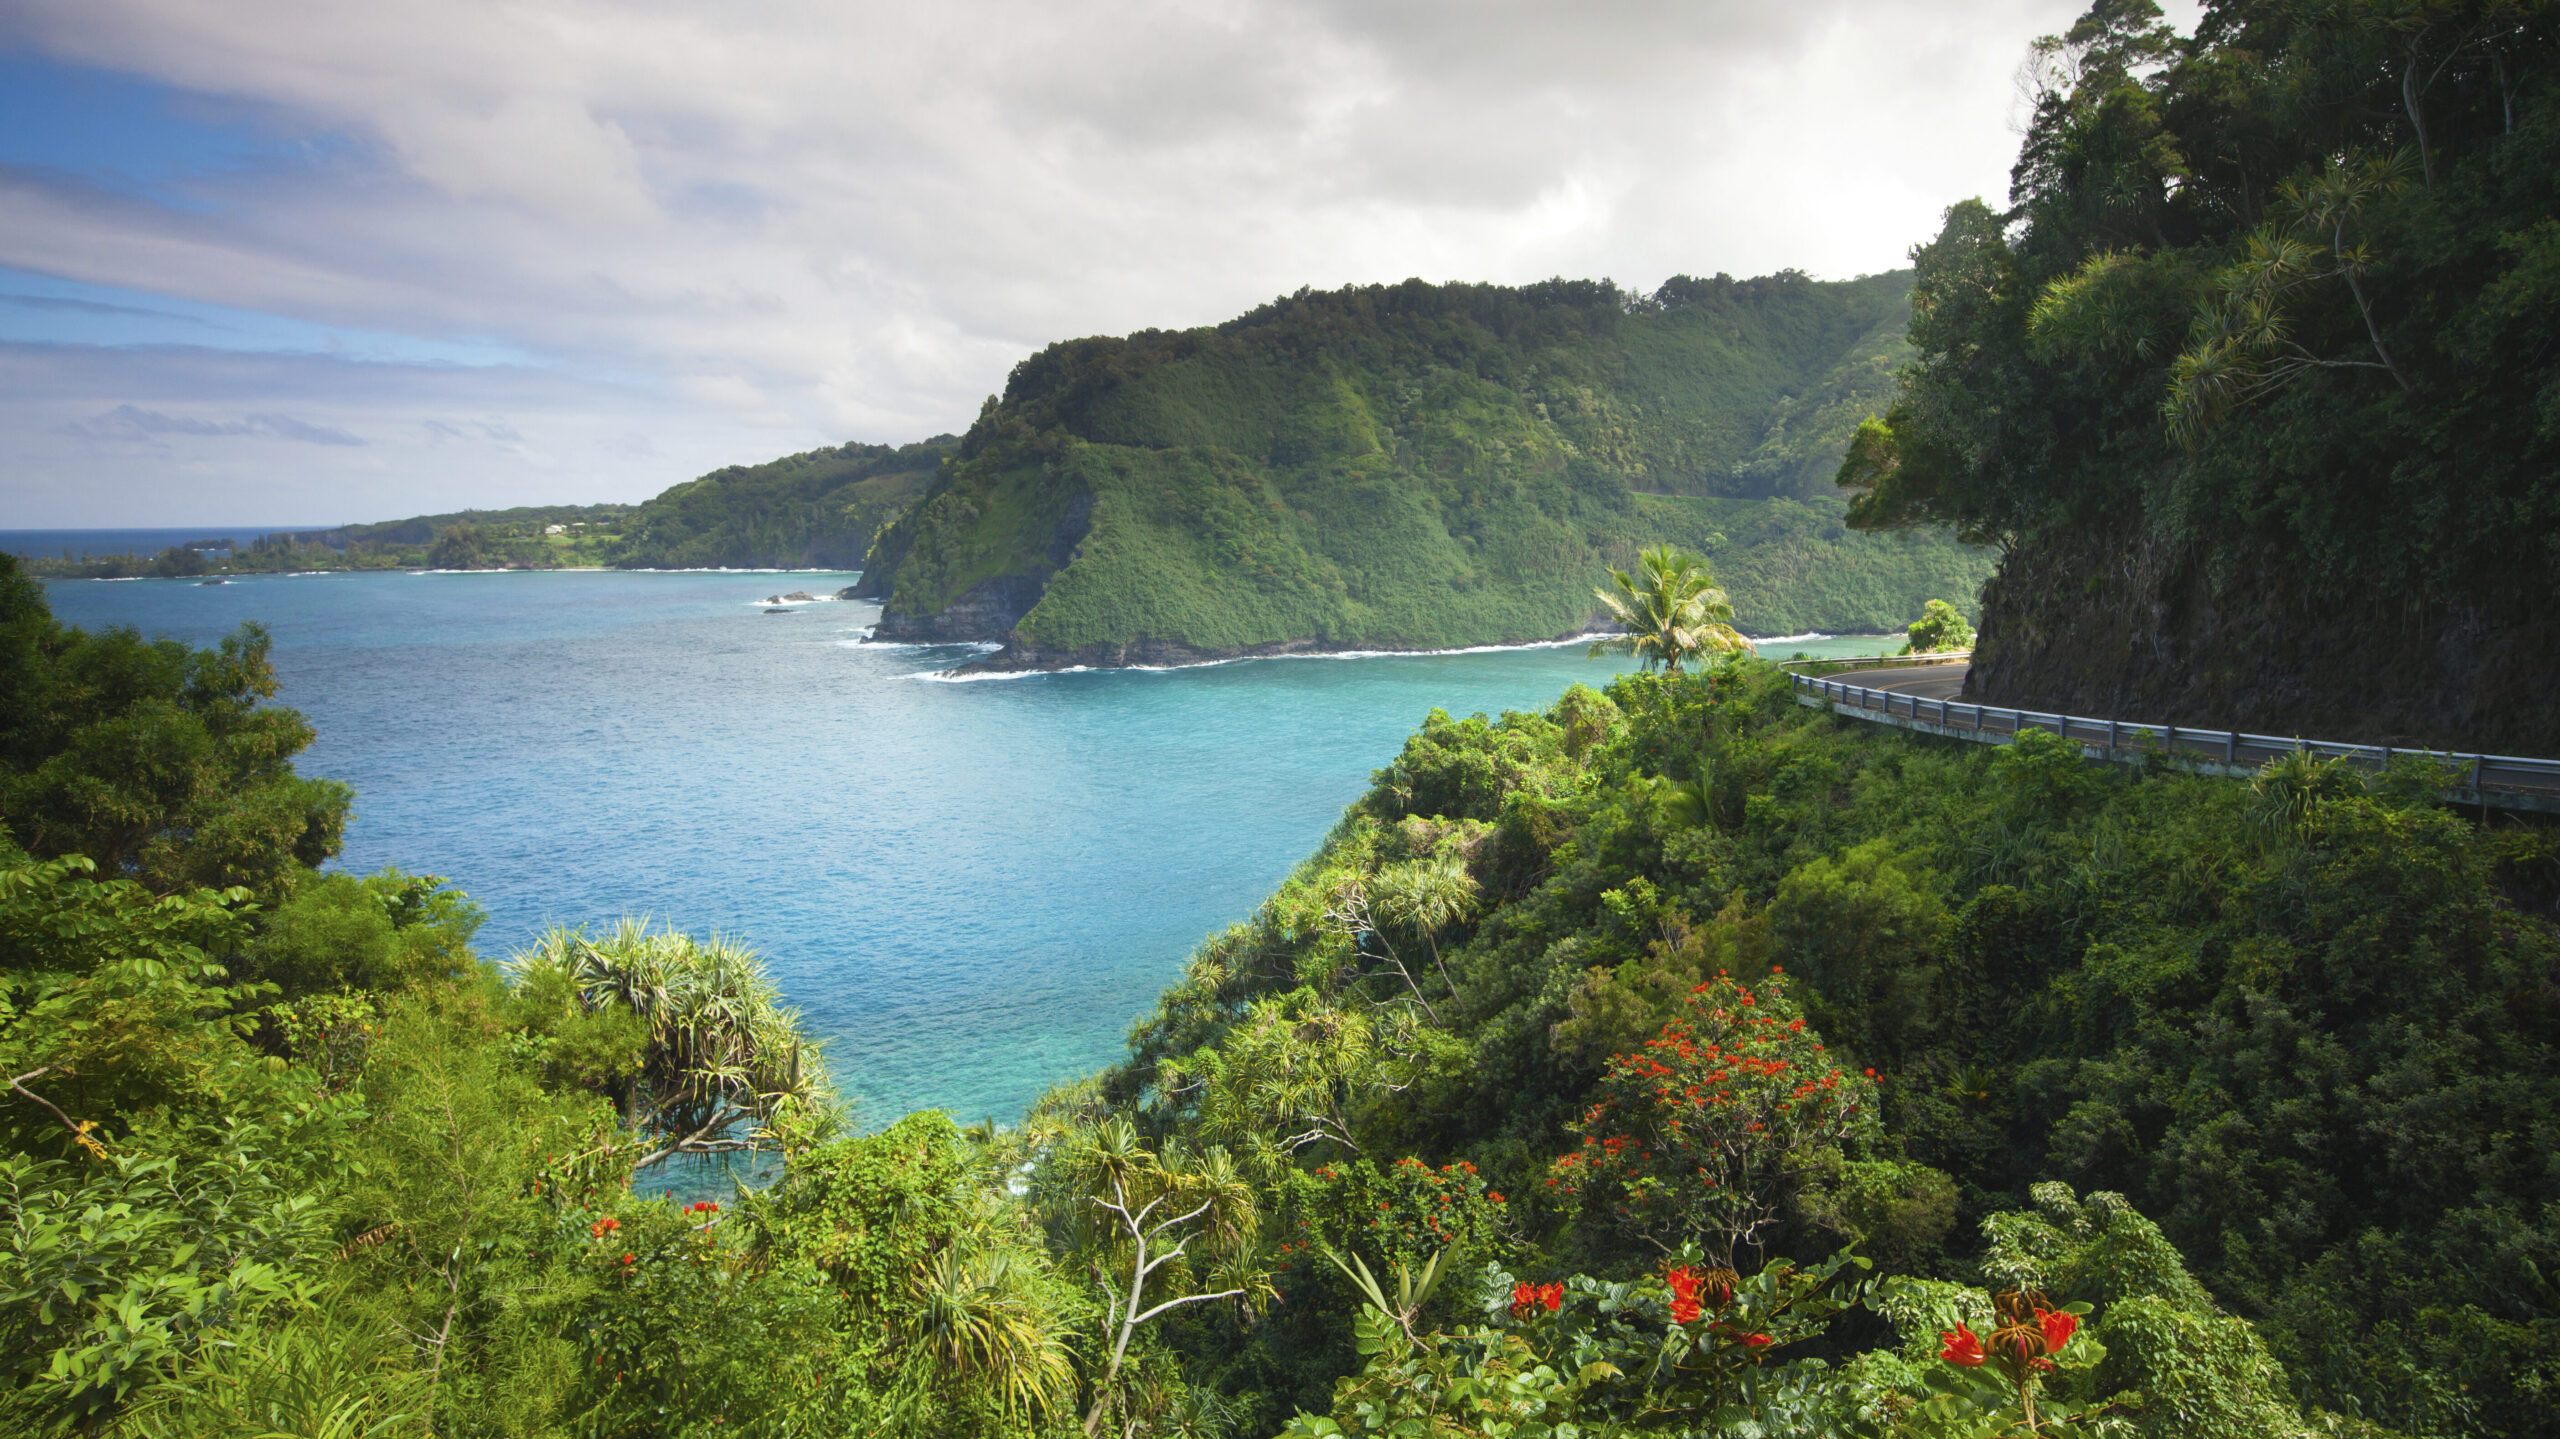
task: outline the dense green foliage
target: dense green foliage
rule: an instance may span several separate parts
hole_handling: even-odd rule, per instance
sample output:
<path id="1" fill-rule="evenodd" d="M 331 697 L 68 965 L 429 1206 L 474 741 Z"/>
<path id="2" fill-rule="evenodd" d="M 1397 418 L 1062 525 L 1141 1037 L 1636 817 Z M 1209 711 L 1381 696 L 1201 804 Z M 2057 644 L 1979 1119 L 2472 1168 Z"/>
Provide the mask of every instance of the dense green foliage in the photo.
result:
<path id="1" fill-rule="evenodd" d="M 1024 653 L 1114 658 L 1155 648 L 1173 654 L 1292 644 L 1432 646 L 1550 638 L 1579 631 L 1597 611 L 1590 590 L 1646 543 L 1670 540 L 1710 558 L 1750 633 L 1898 628 L 1930 594 L 1970 596 L 1988 561 L 1939 537 L 1856 538 L 1824 478 L 1858 419 L 1883 402 L 1903 323 L 1904 274 L 1822 284 L 1791 273 L 1747 281 L 1675 279 L 1647 297 L 1604 284 L 1557 281 L 1525 288 L 1411 283 L 1290 296 L 1217 328 L 1061 343 L 1024 362 L 961 443 L 958 462 L 877 546 L 864 586 L 885 597 L 884 633 L 1016 640 Z"/>
<path id="2" fill-rule="evenodd" d="M 0 562 L 0 824 L 37 857 L 84 854 L 108 875 L 136 879 L 161 892 L 204 886 L 246 885 L 271 895 L 292 867 L 316 865 L 336 852 L 350 796 L 342 785 L 295 776 L 290 762 L 314 737 L 299 715 L 259 705 L 276 691 L 267 666 L 268 636 L 253 624 L 208 652 L 118 629 L 92 634 L 56 626 L 38 586 L 10 562 Z"/>
<path id="3" fill-rule="evenodd" d="M 1973 200 L 1952 207 L 1939 236 L 1914 250 L 1913 370 L 1890 413 L 1861 433 L 1843 470 L 1858 526 L 1930 522 L 2012 546 L 1992 592 L 1976 680 L 2024 702 L 2131 696 L 2165 719 L 2217 709 L 2213 723 L 2356 723 L 2550 751 L 2560 543 L 2560 24 L 2547 6 L 2480 0 L 2417 4 L 2388 0 L 2210 0 L 2194 37 L 2176 36 L 2146 0 L 2104 0 L 2036 54 L 2037 104 L 2005 213 Z M 2370 647 L 2407 635 L 2409 664 L 2392 667 Z"/>
<path id="4" fill-rule="evenodd" d="M 609 562 L 627 568 L 759 567 L 859 568 L 877 532 L 923 491 L 954 442 L 945 436 L 900 447 L 854 444 L 807 452 L 754 466 L 732 466 L 670 488 L 634 510 L 623 523 L 620 542 Z"/>
<path id="5" fill-rule="evenodd" d="M 1930 600 L 1924 608 L 1922 616 L 1906 628 L 1907 641 L 1902 653 L 1927 654 L 1969 650 L 1975 640 L 1975 632 L 1956 608 L 1943 600 Z"/>
<path id="6" fill-rule="evenodd" d="M 2434 775 L 2289 761 L 2253 784 L 2098 767 L 2036 734 L 2000 751 L 1875 730 L 1793 705 L 1782 675 L 1750 659 L 1570 692 L 1547 714 L 1428 721 L 1329 840 L 1252 919 L 1207 944 L 1106 1076 L 1053 1093 L 1012 1129 L 962 1132 L 936 1114 L 849 1136 L 800 1035 L 750 955 L 641 928 L 553 935 L 500 972 L 469 948 L 478 912 L 431 877 L 317 875 L 285 843 L 169 876 L 3 847 L 0 856 L 0 1177 L 0 1409 L 12 1431 L 159 1434 L 1319 1434 L 1341 1432 L 1945 1435 L 2014 1432 L 2169 1435 L 2371 1432 L 2349 1413 L 2415 1434 L 2544 1432 L 2560 1324 L 2540 1281 L 2555 1254 L 2560 841 L 2436 808 Z M 96 722 L 185 736 L 203 721 L 178 701 L 203 665 L 259 694 L 263 652 L 170 653 L 108 702 L 73 686 L 20 694 L 8 778 L 43 771 Z M 75 655 L 99 644 L 21 602 L 14 631 L 28 654 Z M 778 1181 L 735 1195 L 709 1163 L 742 1148 L 780 1159 Z"/>
<path id="7" fill-rule="evenodd" d="M 1526 1264 L 1626 1276 L 1652 1248 L 1736 1217 L 1679 1178 L 1720 1160 L 1672 1163 L 1664 1117 L 1621 1118 L 1659 1082 L 1675 1112 L 1692 1066 L 1647 1041 L 1703 1045 L 1691 991 L 1782 965 L 1835 1069 L 1876 1071 L 1878 1132 L 1841 1131 L 1836 1156 L 1758 1193 L 1776 1209 L 1742 1253 L 1821 1256 L 1847 1241 L 1902 1274 L 2002 1286 L 1968 1231 L 2007 1225 L 2035 1182 L 2058 1175 L 2154 1218 L 2184 1268 L 2166 1284 L 2203 1333 L 2244 1314 L 2266 1338 L 2217 1348 L 2282 1405 L 2307 1401 L 2418 1433 L 2546 1433 L 2541 1394 L 2560 1363 L 2560 1314 L 2534 1279 L 2554 1262 L 2560 1018 L 2547 999 L 2560 972 L 2560 844 L 2548 829 L 2478 825 L 2432 805 L 2433 777 L 2408 768 L 2371 780 L 2309 761 L 2275 766 L 2255 785 L 2096 767 L 2042 735 L 1998 751 L 1878 732 L 1793 706 L 1782 679 L 1749 662 L 1699 679 L 1621 679 L 1606 697 L 1577 691 L 1547 715 L 1430 721 L 1328 844 L 1250 921 L 1213 941 L 1134 1036 L 1133 1059 L 1106 1084 L 1177 1133 L 1219 1113 L 1218 1054 L 1262 1038 L 1261 1016 L 1279 1005 L 1296 1033 L 1393 1008 L 1414 1016 L 1333 1065 L 1336 1082 L 1270 1090 L 1268 1127 L 1323 1130 L 1300 1163 L 1396 1152 L 1474 1164 L 1509 1200 Z M 1377 938 L 1410 943 L 1351 899 L 1398 885 L 1412 865 L 1455 861 L 1481 897 L 1472 915 L 1444 927 L 1418 990 Z M 1311 1407 L 1341 1352 L 1282 1318 L 1260 1340 L 1198 1342 L 1198 1373 Z M 1626 1137 L 1650 1157 L 1585 1186 L 1585 1137 Z M 2118 1323 L 2107 1284 L 2033 1281 Z M 1733 1137 L 1679 1121 L 1701 1156 Z"/>

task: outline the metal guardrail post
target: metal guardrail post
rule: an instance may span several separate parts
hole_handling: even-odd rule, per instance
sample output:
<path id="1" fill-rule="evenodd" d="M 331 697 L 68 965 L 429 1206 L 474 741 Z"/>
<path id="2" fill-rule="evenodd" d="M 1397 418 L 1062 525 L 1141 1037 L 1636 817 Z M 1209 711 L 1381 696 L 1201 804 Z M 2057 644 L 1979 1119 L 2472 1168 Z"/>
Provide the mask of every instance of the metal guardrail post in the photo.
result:
<path id="1" fill-rule="evenodd" d="M 2284 738 L 2205 729 L 2183 733 L 2176 724 L 2158 726 L 2058 713 L 2040 716 L 2027 710 L 1968 704 L 1971 735 L 1977 739 L 2005 735 L 2013 739 L 2041 723 L 2049 723 L 2066 742 L 2103 733 L 2110 758 L 2122 751 L 2128 733 L 2148 745 L 2155 742 L 2169 753 L 2199 760 L 2211 755 L 2213 738 L 2219 733 L 2222 765 L 2237 770 L 2246 750 L 2342 759 L 2364 766 L 2388 766 L 2401 751 L 2396 746 L 2310 740 L 2297 734 L 2288 745 Z M 2461 783 L 2484 806 L 2495 804 L 2560 812 L 2560 760 L 2475 754 L 2468 758 L 2467 779 Z M 1889 723 L 1920 723 L 1933 712 L 1940 729 L 1953 733 L 1953 700 L 1939 698 L 1932 712 L 1921 695 L 1906 695 L 1907 708 L 1897 708 L 1893 700 L 1898 691 L 1873 689 L 1824 676 L 1791 673 L 1791 686 L 1798 695 L 1816 695 L 1838 707 L 1850 704 Z M 2420 749 L 2412 752 L 2453 767 L 2465 763 L 2461 753 Z M 2498 759 L 2501 801 L 2491 798 L 2489 761 Z M 2193 753 L 2181 748 L 2182 743 L 2195 745 Z"/>

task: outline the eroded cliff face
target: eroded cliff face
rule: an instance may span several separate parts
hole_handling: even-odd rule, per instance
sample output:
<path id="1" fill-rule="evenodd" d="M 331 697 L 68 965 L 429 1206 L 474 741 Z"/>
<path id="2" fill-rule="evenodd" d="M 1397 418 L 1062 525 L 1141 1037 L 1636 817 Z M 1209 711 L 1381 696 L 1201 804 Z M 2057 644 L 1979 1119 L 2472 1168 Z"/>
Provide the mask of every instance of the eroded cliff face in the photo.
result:
<path id="1" fill-rule="evenodd" d="M 1965 695 L 1987 703 L 2141 721 L 2389 745 L 2560 757 L 2560 595 L 2549 593 L 2499 610 L 2473 604 L 2409 604 L 2397 599 L 2325 596 L 2299 572 L 2302 560 L 2259 550 L 2245 559 L 2203 556 L 2137 539 L 2110 543 L 2030 544 L 2010 549 L 1983 591 L 1984 616 Z"/>
<path id="2" fill-rule="evenodd" d="M 1001 643 L 1044 594 L 1049 573 L 1039 572 L 1001 576 L 978 583 L 940 611 L 924 614 L 885 611 L 870 636 L 875 641 L 914 643 Z"/>
<path id="3" fill-rule="evenodd" d="M 1065 494 L 1045 537 L 1045 545 L 1021 567 L 976 581 L 938 609 L 904 603 L 894 585 L 899 569 L 910 561 L 915 541 L 912 525 L 893 525 L 873 547 L 867 568 L 851 592 L 855 598 L 883 598 L 885 609 L 870 638 L 878 641 L 918 643 L 1004 643 L 1016 640 L 1015 627 L 1042 599 L 1053 576 L 1072 562 L 1091 526 L 1093 499 L 1090 492 L 1077 489 Z"/>

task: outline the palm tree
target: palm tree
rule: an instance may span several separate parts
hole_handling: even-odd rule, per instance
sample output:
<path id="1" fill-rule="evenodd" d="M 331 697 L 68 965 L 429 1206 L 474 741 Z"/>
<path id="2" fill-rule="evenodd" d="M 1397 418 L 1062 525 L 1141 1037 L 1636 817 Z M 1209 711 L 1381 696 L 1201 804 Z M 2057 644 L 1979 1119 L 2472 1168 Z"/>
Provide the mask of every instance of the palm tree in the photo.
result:
<path id="1" fill-rule="evenodd" d="M 1710 568 L 1701 557 L 1663 545 L 1641 552 L 1634 573 L 1611 569 L 1613 588 L 1594 591 L 1624 633 L 1593 645 L 1592 655 L 1615 651 L 1634 653 L 1647 669 L 1659 665 L 1674 675 L 1693 657 L 1749 652 L 1752 647 L 1728 622 L 1734 617 L 1726 593 L 1716 586 Z"/>

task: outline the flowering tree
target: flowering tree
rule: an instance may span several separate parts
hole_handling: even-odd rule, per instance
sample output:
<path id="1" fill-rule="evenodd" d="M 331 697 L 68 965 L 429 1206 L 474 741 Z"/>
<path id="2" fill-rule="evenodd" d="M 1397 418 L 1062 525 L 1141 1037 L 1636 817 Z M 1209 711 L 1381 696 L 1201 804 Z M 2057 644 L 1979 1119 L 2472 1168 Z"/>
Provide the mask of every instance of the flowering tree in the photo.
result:
<path id="1" fill-rule="evenodd" d="M 1541 1284 L 1512 1281 L 1496 1267 L 1487 1270 L 1487 1325 L 1444 1333 L 1418 1331 L 1411 1323 L 1416 1285 L 1405 1283 L 1393 1303 L 1373 1279 L 1354 1275 L 1368 1301 L 1355 1328 L 1364 1368 L 1338 1382 L 1332 1416 L 1298 1415 L 1282 1439 L 1338 1439 L 1342 1436 L 1507 1435 L 1519 1439 L 1592 1434 L 1732 1432 L 1755 1416 L 1746 1398 L 1776 1351 L 1821 1336 L 1829 1319 L 1854 1303 L 1863 1260 L 1845 1252 L 1810 1270 L 1775 1261 L 1750 1278 L 1685 1263 L 1628 1283 L 1580 1277 Z"/>
<path id="2" fill-rule="evenodd" d="M 1783 971 L 1774 969 L 1755 990 L 1721 972 L 1688 995 L 1689 1017 L 1670 1022 L 1636 1054 L 1614 1056 L 1594 1102 L 1574 1127 L 1583 1144 L 1554 1163 L 1547 1183 L 1611 1208 L 1621 1223 L 1668 1249 L 1702 1243 L 1721 1269 L 1732 1269 L 1739 1246 L 1754 1244 L 1807 1174 L 1847 1140 L 1875 1127 L 1874 1073 L 1850 1074 L 1831 1062 L 1819 1038 L 1787 1000 Z"/>
<path id="3" fill-rule="evenodd" d="M 1460 1160 L 1435 1168 L 1408 1156 L 1383 1167 L 1365 1159 L 1334 1162 L 1283 1177 L 1276 1262 L 1287 1275 L 1285 1292 L 1295 1304 L 1315 1286 L 1333 1287 L 1333 1270 L 1349 1276 L 1340 1255 L 1374 1266 L 1374 1273 L 1419 1272 L 1436 1263 L 1444 1270 L 1470 1270 L 1519 1247 L 1503 1195 L 1491 1190 L 1471 1162 Z M 1352 1299 L 1357 1304 L 1359 1284 L 1354 1277 Z"/>

